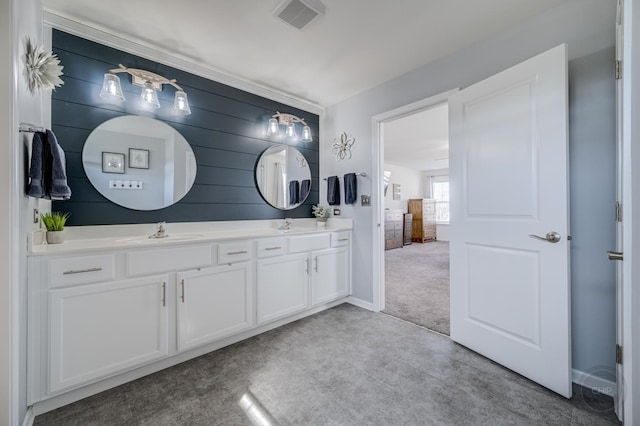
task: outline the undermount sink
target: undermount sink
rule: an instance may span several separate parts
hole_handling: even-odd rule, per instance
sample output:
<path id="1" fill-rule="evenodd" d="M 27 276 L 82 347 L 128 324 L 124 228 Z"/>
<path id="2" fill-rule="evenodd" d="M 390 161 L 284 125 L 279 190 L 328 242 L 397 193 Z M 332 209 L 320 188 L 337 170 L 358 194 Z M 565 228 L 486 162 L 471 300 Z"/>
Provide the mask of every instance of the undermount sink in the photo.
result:
<path id="1" fill-rule="evenodd" d="M 204 237 L 204 234 L 198 233 L 187 233 L 185 234 L 169 234 L 165 237 L 162 238 L 158 238 L 146 236 L 141 236 L 129 237 L 116 240 L 116 242 L 126 244 L 139 244 L 153 242 L 161 242 L 163 241 L 170 242 L 189 241 L 198 239 Z"/>

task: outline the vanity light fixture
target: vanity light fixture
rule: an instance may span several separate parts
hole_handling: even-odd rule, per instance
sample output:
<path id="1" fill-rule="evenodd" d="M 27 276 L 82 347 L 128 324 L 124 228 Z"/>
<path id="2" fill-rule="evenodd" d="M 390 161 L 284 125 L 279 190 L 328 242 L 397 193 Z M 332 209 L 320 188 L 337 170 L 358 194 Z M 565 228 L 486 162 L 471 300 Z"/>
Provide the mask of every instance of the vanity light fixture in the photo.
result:
<path id="1" fill-rule="evenodd" d="M 100 96 L 104 99 L 115 98 L 121 101 L 125 100 L 118 75 L 116 74 L 126 72 L 132 76 L 132 84 L 142 87 L 141 96 L 142 100 L 155 108 L 161 107 L 157 96 L 157 91 L 161 91 L 164 84 L 168 84 L 177 89 L 175 95 L 173 108 L 174 112 L 184 115 L 189 115 L 191 112 L 187 96 L 183 89 L 177 84 L 175 79 L 170 80 L 164 77 L 154 73 L 140 69 L 128 68 L 119 63 L 119 68 L 110 70 L 104 76 L 103 84 Z"/>
<path id="2" fill-rule="evenodd" d="M 302 136 L 301 141 L 308 142 L 312 141 L 311 130 L 304 120 L 294 115 L 285 113 L 276 112 L 269 120 L 267 130 L 267 136 L 280 135 L 280 125 L 285 125 L 285 136 L 292 138 L 296 138 L 298 135 L 296 130 L 295 123 L 302 123 L 303 126 L 302 131 Z"/>

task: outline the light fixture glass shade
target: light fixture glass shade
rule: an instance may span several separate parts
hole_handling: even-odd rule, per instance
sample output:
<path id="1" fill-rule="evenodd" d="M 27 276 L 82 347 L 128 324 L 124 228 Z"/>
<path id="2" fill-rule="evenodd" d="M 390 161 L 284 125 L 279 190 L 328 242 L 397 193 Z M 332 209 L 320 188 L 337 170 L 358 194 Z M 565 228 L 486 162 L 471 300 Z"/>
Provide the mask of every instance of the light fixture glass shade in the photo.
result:
<path id="1" fill-rule="evenodd" d="M 291 122 L 287 124 L 286 131 L 286 136 L 290 137 L 294 137 L 297 136 L 294 123 L 292 122 Z"/>
<path id="2" fill-rule="evenodd" d="M 174 111 L 183 115 L 187 115 L 191 114 L 190 107 L 188 101 L 187 94 L 183 91 L 178 90 L 175 94 L 173 107 Z"/>
<path id="3" fill-rule="evenodd" d="M 269 121 L 267 131 L 267 135 L 271 136 L 279 133 L 279 127 L 278 120 L 275 118 L 271 118 Z"/>
<path id="4" fill-rule="evenodd" d="M 307 142 L 312 141 L 311 130 L 309 126 L 308 125 L 304 125 L 302 132 L 302 141 Z"/>
<path id="5" fill-rule="evenodd" d="M 160 108 L 160 106 L 157 95 L 152 83 L 147 81 L 144 85 L 141 94 L 141 99 L 155 108 Z"/>
<path id="6" fill-rule="evenodd" d="M 100 93 L 100 97 L 107 99 L 116 98 L 121 101 L 126 100 L 123 94 L 119 77 L 117 75 L 109 73 L 105 73 L 102 88 Z"/>

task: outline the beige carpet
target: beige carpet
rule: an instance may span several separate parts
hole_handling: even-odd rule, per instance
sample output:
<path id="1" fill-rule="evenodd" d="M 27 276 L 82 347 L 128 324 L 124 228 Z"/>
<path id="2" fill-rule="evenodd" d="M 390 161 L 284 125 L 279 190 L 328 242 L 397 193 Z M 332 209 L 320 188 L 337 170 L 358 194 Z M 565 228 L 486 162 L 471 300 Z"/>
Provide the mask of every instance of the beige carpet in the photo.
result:
<path id="1" fill-rule="evenodd" d="M 449 303 L 449 242 L 436 241 L 422 244 L 416 243 L 400 248 L 385 251 L 385 287 L 386 295 L 385 308 L 383 312 L 401 319 L 417 324 L 446 335 L 450 334 Z"/>

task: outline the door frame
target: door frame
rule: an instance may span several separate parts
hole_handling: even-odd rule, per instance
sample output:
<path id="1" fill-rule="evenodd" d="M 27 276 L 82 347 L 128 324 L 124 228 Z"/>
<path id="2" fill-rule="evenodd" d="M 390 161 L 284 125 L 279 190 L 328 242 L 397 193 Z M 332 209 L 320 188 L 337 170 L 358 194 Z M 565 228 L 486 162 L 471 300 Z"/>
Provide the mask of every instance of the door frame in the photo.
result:
<path id="1" fill-rule="evenodd" d="M 372 118 L 373 162 L 372 167 L 373 195 L 373 204 L 374 212 L 372 224 L 373 246 L 373 299 L 373 309 L 375 313 L 385 309 L 385 267 L 384 244 L 384 228 L 383 224 L 384 210 L 384 192 L 382 181 L 384 166 L 384 136 L 383 127 L 384 123 L 420 112 L 447 103 L 450 96 L 458 92 L 460 88 L 455 88 L 374 116 Z"/>
<path id="2" fill-rule="evenodd" d="M 634 119 L 640 109 L 640 82 L 634 77 L 640 68 L 640 35 L 638 31 L 640 20 L 640 3 L 635 0 L 623 0 L 624 5 L 623 20 L 622 107 L 622 167 L 623 251 L 625 259 L 622 263 L 622 345 L 623 360 L 622 365 L 624 393 L 623 417 L 625 424 L 632 424 L 640 419 L 640 406 L 632 403 L 640 394 L 640 370 L 632 366 L 640 367 L 640 286 L 640 268 L 633 265 L 640 265 L 640 230 L 637 229 L 640 224 L 640 168 L 640 125 Z M 633 228 L 633 222 L 639 225 Z"/>

